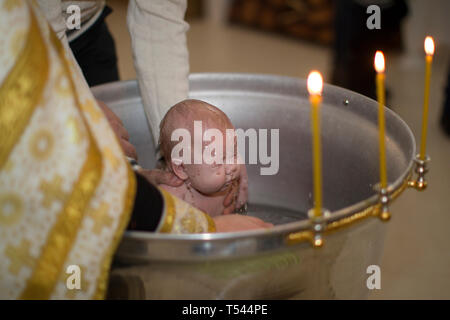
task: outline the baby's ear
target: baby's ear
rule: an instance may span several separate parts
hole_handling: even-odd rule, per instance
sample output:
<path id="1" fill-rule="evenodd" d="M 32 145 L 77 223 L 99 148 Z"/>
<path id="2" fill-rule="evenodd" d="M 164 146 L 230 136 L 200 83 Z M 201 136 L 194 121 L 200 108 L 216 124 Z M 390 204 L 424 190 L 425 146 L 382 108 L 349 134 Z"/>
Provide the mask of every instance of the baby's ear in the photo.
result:
<path id="1" fill-rule="evenodd" d="M 177 158 L 171 160 L 171 162 L 172 170 L 176 176 L 180 179 L 184 181 L 185 180 L 188 178 L 188 175 L 187 175 L 181 159 L 175 159 Z"/>

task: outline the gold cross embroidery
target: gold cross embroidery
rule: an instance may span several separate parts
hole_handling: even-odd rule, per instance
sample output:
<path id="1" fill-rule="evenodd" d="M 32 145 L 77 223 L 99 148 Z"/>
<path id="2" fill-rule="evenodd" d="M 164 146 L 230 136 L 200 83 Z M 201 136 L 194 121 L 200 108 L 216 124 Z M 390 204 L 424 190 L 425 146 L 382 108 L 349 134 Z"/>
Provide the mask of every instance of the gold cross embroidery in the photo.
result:
<path id="1" fill-rule="evenodd" d="M 27 239 L 23 239 L 20 245 L 16 247 L 9 245 L 6 247 L 5 252 L 6 256 L 10 259 L 11 263 L 10 262 L 9 271 L 13 274 L 17 276 L 23 266 L 27 266 L 32 267 L 34 263 L 34 258 L 29 254 L 30 248 L 30 241 L 26 240 Z"/>
<path id="2" fill-rule="evenodd" d="M 103 202 L 97 209 L 91 209 L 89 213 L 89 215 L 94 221 L 93 233 L 98 234 L 102 231 L 103 227 L 109 227 L 112 225 L 113 219 L 108 213 L 109 208 L 108 204 L 107 204 Z"/>
<path id="3" fill-rule="evenodd" d="M 41 182 L 40 186 L 40 190 L 44 193 L 44 197 L 42 203 L 42 204 L 45 208 L 49 208 L 54 201 L 63 201 L 66 199 L 67 195 L 62 189 L 61 185 L 62 183 L 62 178 L 58 175 L 56 175 L 51 182 L 43 181 Z"/>

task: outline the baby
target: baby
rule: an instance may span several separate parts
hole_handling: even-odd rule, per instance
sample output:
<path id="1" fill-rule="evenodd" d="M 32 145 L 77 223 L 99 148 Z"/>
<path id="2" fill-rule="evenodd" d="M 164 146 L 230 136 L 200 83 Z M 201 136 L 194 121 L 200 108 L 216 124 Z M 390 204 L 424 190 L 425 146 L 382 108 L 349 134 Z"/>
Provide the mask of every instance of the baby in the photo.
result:
<path id="1" fill-rule="evenodd" d="M 166 185 L 160 185 L 163 189 L 182 199 L 213 217 L 224 213 L 223 201 L 232 187 L 237 192 L 236 186 L 241 178 L 241 170 L 245 167 L 237 163 L 237 154 L 236 139 L 234 135 L 227 140 L 226 129 L 235 130 L 230 120 L 221 110 L 205 102 L 198 100 L 184 100 L 171 108 L 160 123 L 160 149 L 165 162 L 166 169 L 172 172 L 185 183 L 178 187 L 173 187 Z M 214 129 L 221 133 L 222 138 L 222 152 L 223 158 L 218 161 L 211 161 L 211 159 L 217 160 L 220 155 L 219 150 L 215 150 L 213 143 L 215 138 L 211 138 L 209 142 L 203 140 L 205 131 L 215 132 L 207 129 Z M 232 144 L 233 155 L 229 152 L 230 159 L 226 159 L 226 149 L 227 141 Z M 178 129 L 184 129 L 184 132 L 189 132 L 188 138 L 183 135 L 183 140 L 179 139 L 180 135 L 173 132 Z M 189 146 L 180 151 L 179 145 Z M 209 161 L 203 156 L 210 154 Z M 200 143 L 200 147 L 196 147 L 194 143 Z M 200 164 L 198 160 L 194 162 L 195 159 L 201 159 Z M 190 137 L 191 141 L 184 141 Z"/>

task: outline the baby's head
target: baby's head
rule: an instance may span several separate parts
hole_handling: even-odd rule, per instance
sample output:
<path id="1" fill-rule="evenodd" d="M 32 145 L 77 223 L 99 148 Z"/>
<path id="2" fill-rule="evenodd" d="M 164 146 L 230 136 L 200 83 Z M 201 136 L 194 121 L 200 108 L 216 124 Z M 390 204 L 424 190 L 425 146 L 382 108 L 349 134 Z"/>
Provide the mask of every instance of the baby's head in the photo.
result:
<path id="1" fill-rule="evenodd" d="M 236 162 L 236 141 L 234 135 L 228 139 L 232 147 L 234 158 L 226 160 L 226 144 L 227 138 L 226 129 L 235 129 L 226 115 L 219 109 L 205 102 L 198 100 L 185 100 L 171 107 L 160 124 L 160 136 L 159 140 L 160 148 L 168 169 L 195 189 L 204 194 L 212 194 L 227 189 L 232 182 L 239 178 L 239 166 Z M 206 142 L 205 131 L 214 132 L 207 129 L 215 129 L 220 131 L 222 139 L 222 150 L 216 150 L 215 137 Z M 190 135 L 191 141 L 185 141 L 173 132 L 177 129 L 185 129 Z M 194 134 L 194 121 L 200 121 L 201 125 L 201 137 Z M 213 161 L 204 155 L 209 155 L 217 160 L 220 156 L 220 161 Z M 194 159 L 203 159 L 200 164 L 195 164 Z M 201 144 L 195 149 L 195 142 Z M 200 123 L 197 122 L 197 129 Z M 182 153 L 186 151 L 187 155 Z"/>

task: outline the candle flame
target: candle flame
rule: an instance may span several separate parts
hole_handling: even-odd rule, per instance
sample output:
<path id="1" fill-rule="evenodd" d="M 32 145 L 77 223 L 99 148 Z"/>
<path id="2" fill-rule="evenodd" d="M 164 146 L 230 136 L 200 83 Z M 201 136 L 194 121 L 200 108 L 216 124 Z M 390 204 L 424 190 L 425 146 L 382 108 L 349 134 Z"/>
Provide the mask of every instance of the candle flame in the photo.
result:
<path id="1" fill-rule="evenodd" d="M 427 55 L 433 55 L 435 50 L 435 45 L 432 37 L 428 36 L 425 38 L 424 47 L 425 51 Z"/>
<path id="2" fill-rule="evenodd" d="M 377 51 L 375 55 L 374 66 L 375 66 L 375 70 L 379 73 L 381 73 L 385 71 L 385 61 L 383 53 L 381 51 Z"/>
<path id="3" fill-rule="evenodd" d="M 323 84 L 323 79 L 321 74 L 317 71 L 311 71 L 309 75 L 308 74 L 307 84 L 307 88 L 310 95 L 320 95 L 322 94 Z"/>

